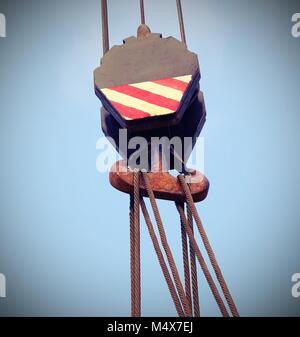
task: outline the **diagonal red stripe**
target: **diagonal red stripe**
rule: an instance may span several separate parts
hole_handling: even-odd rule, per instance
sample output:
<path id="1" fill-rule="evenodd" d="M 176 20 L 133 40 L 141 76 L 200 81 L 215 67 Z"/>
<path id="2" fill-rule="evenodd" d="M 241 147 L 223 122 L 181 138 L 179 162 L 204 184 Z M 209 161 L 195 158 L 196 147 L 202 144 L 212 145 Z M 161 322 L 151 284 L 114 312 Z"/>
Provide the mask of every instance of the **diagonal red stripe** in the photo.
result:
<path id="1" fill-rule="evenodd" d="M 190 84 L 183 81 L 181 81 L 177 79 L 171 78 L 166 78 L 168 79 L 164 79 L 156 80 L 152 81 L 152 82 L 165 86 L 182 91 L 183 93 L 188 87 L 189 85 Z"/>
<path id="2" fill-rule="evenodd" d="M 123 85 L 125 86 L 121 86 L 110 88 L 110 90 L 116 91 L 120 93 L 125 94 L 132 97 L 137 98 L 146 102 L 175 111 L 177 110 L 179 106 L 179 102 L 175 100 L 167 98 L 163 96 L 156 94 L 152 93 L 149 91 L 127 85 Z"/>
<path id="3" fill-rule="evenodd" d="M 123 117 L 126 117 L 134 120 L 135 119 L 140 119 L 148 117 L 151 117 L 151 115 L 143 111 L 130 107 L 124 105 L 116 102 L 111 101 L 112 104 Z"/>

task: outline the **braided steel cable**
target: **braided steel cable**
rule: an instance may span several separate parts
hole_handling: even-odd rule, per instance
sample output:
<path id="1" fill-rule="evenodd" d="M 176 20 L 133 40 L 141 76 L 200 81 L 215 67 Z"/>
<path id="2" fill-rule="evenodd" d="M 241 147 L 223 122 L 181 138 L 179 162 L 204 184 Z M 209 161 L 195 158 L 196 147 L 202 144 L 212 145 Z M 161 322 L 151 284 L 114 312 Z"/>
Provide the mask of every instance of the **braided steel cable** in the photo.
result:
<path id="1" fill-rule="evenodd" d="M 130 196 L 130 210 L 129 214 L 130 220 L 130 266 L 131 286 L 131 315 L 133 318 L 136 314 L 136 297 L 135 292 L 136 288 L 135 283 L 135 230 L 134 209 L 134 197 L 132 193 Z"/>
<path id="2" fill-rule="evenodd" d="M 186 296 L 192 313 L 192 308 L 191 289 L 191 281 L 189 263 L 188 245 L 187 236 L 184 225 L 181 220 L 181 229 L 182 249 L 183 262 L 184 272 L 185 286 Z M 182 203 L 181 206 L 184 210 L 184 203 Z"/>
<path id="3" fill-rule="evenodd" d="M 140 265 L 140 171 L 135 170 L 133 174 L 134 186 L 134 231 L 135 259 L 134 264 L 135 262 L 135 317 L 141 317 L 141 288 Z"/>
<path id="4" fill-rule="evenodd" d="M 103 56 L 109 49 L 109 38 L 108 19 L 107 0 L 101 0 L 101 7 L 102 25 L 102 34 L 103 52 Z"/>
<path id="5" fill-rule="evenodd" d="M 145 13 L 144 0 L 140 0 L 140 4 L 141 20 L 141 24 L 145 24 Z"/>
<path id="6" fill-rule="evenodd" d="M 156 253 L 163 273 L 168 287 L 179 317 L 183 317 L 185 316 L 178 295 L 166 263 L 162 252 L 156 235 L 154 229 L 154 228 L 145 203 L 143 199 L 141 199 L 140 202 L 141 207 L 147 227 L 148 227 L 149 234 L 152 240 L 154 248 Z"/>
<path id="7" fill-rule="evenodd" d="M 182 9 L 181 0 L 176 0 L 177 4 L 178 17 L 179 21 L 180 30 L 182 42 L 186 45 L 187 45 L 186 40 L 185 28 L 184 23 L 183 14 Z"/>
<path id="8" fill-rule="evenodd" d="M 193 303 L 194 317 L 200 317 L 199 292 L 198 289 L 198 280 L 197 271 L 196 258 L 195 253 L 191 244 L 192 243 L 189 243 L 190 253 L 191 274 L 192 283 Z M 189 225 L 191 229 L 192 233 L 194 233 L 193 224 L 193 217 L 189 206 L 187 206 L 187 216 Z"/>
<path id="9" fill-rule="evenodd" d="M 235 317 L 239 317 L 239 314 L 225 280 L 223 276 L 220 268 L 218 264 L 212 248 L 209 242 L 207 235 L 205 231 L 194 203 L 192 195 L 188 185 L 187 184 L 184 176 L 180 175 L 179 174 L 178 178 L 180 182 L 186 196 L 187 202 L 190 208 L 197 225 L 199 231 L 208 255 L 214 270 L 223 292 L 232 314 Z"/>
<path id="10" fill-rule="evenodd" d="M 170 248 L 167 239 L 163 224 L 160 215 L 151 185 L 147 174 L 148 173 L 144 172 L 142 173 L 145 185 L 150 201 L 159 232 L 162 244 L 166 254 L 172 273 L 176 286 L 178 293 L 185 311 L 185 315 L 189 317 L 191 316 L 191 312 L 190 307 L 185 294 L 175 262 Z"/>
<path id="11" fill-rule="evenodd" d="M 187 220 L 183 209 L 179 203 L 175 203 L 181 219 L 185 227 L 187 234 L 189 237 L 191 244 L 199 262 L 207 281 L 212 292 L 218 305 L 221 312 L 224 317 L 229 317 L 229 315 L 221 296 L 218 290 L 212 277 L 205 261 L 203 257 L 196 241 Z"/>

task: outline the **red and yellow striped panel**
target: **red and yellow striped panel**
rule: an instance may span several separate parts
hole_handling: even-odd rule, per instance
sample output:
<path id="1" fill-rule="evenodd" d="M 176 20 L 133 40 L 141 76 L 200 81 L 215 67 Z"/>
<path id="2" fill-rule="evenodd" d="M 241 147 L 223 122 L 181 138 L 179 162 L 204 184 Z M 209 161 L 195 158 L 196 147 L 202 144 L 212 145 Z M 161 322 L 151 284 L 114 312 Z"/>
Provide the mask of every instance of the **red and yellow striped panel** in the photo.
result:
<path id="1" fill-rule="evenodd" d="M 192 75 L 190 75 L 145 82 L 101 89 L 102 92 L 124 119 L 129 120 L 135 120 L 148 117 L 165 115 L 175 113 L 179 107 L 180 102 L 192 79 Z"/>

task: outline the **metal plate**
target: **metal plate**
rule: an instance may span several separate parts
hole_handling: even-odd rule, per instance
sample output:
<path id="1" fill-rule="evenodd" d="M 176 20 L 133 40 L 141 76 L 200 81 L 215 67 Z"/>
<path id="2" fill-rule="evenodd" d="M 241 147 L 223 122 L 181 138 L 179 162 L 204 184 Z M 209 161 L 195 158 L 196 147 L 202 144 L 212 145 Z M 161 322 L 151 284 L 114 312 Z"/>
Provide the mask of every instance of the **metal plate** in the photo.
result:
<path id="1" fill-rule="evenodd" d="M 193 101 L 185 113 L 180 123 L 170 127 L 165 127 L 147 131 L 133 131 L 127 130 L 127 143 L 134 137 L 144 137 L 147 141 L 149 148 L 151 145 L 151 137 L 167 137 L 171 139 L 174 137 L 179 137 L 184 143 L 184 138 L 188 137 L 192 138 L 192 146 L 185 149 L 185 152 L 181 153 L 175 153 L 175 156 L 180 157 L 182 161 L 186 163 L 205 123 L 206 119 L 206 111 L 203 93 L 200 90 L 194 97 Z M 115 118 L 106 110 L 102 107 L 101 112 L 101 121 L 102 129 L 106 137 L 109 137 L 113 145 L 120 154 L 123 159 L 128 159 L 133 154 L 134 150 L 127 149 L 123 152 L 124 144 L 120 147 L 119 132 L 120 130 L 124 130 Z M 174 163 L 174 155 L 171 153 L 171 163 Z M 171 169 L 175 168 L 172 164 L 170 168 Z"/>
<path id="2" fill-rule="evenodd" d="M 199 89 L 200 72 L 197 55 L 189 51 L 183 43 L 171 37 L 163 38 L 158 34 L 150 34 L 148 38 L 142 39 L 132 37 L 125 40 L 123 46 L 115 46 L 108 51 L 103 58 L 100 67 L 94 71 L 95 85 L 95 91 L 106 110 L 110 112 L 122 127 L 136 131 L 170 126 L 179 123 L 183 115 L 190 103 L 195 91 Z"/>

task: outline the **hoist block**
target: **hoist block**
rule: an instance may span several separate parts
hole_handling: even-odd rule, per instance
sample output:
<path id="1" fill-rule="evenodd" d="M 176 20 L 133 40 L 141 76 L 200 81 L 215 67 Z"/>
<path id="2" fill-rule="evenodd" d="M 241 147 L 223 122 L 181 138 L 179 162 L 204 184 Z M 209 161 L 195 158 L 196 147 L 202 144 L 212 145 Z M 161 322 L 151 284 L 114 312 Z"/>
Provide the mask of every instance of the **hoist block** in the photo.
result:
<path id="1" fill-rule="evenodd" d="M 101 101 L 106 111 L 113 115 L 120 127 L 137 132 L 172 126 L 177 124 L 181 121 L 193 98 L 199 89 L 200 72 L 197 55 L 188 50 L 185 44 L 172 37 L 164 38 L 159 34 L 149 33 L 145 38 L 133 37 L 125 39 L 123 45 L 113 47 L 103 56 L 100 67 L 95 70 L 94 74 L 95 92 Z"/>

